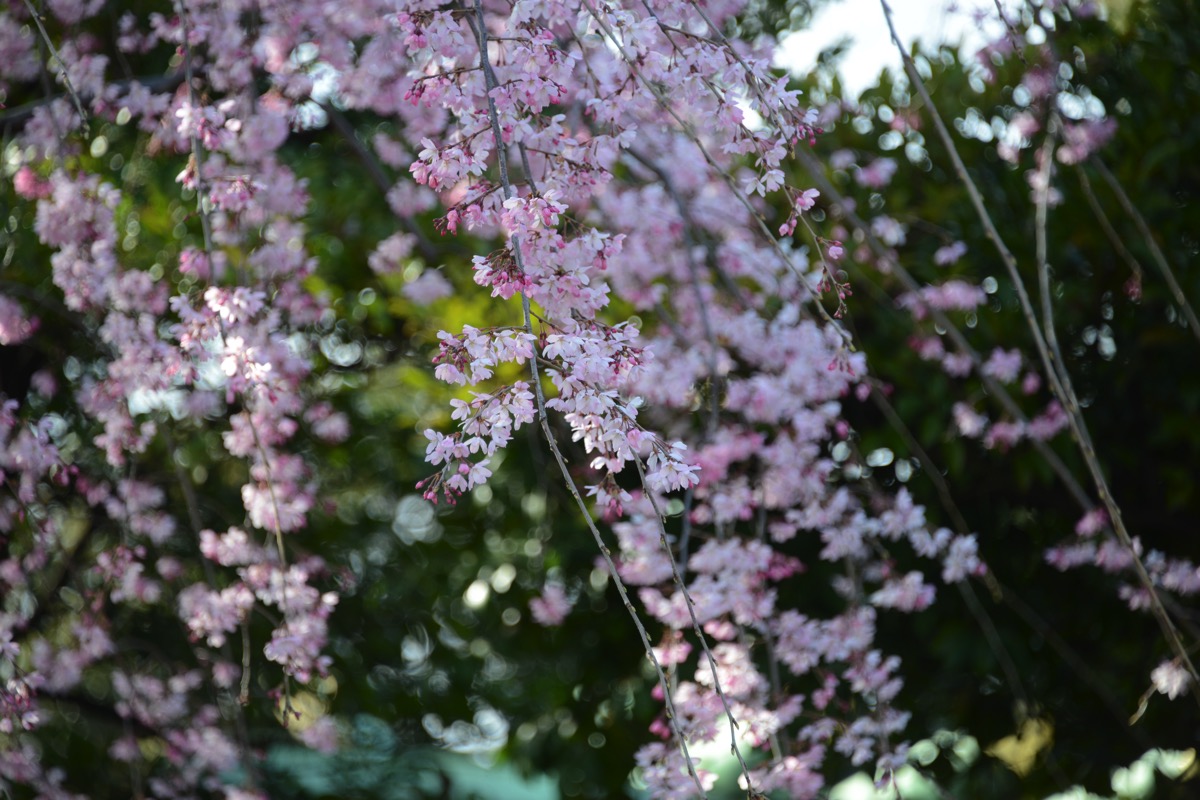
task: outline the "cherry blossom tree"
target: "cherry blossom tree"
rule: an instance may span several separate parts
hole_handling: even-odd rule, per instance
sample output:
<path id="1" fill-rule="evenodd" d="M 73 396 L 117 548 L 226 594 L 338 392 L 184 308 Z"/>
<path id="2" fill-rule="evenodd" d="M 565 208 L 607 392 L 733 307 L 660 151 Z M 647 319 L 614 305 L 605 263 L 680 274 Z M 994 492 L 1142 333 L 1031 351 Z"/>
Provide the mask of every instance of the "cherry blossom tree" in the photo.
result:
<path id="1" fill-rule="evenodd" d="M 975 587 L 1005 595 L 939 470 L 890 404 L 890 378 L 856 329 L 882 306 L 904 313 L 912 352 L 956 381 L 978 381 L 988 399 L 964 391 L 940 411 L 955 437 L 997 451 L 1029 443 L 1079 504 L 1074 534 L 1033 560 L 1061 570 L 1092 563 L 1120 579 L 1119 595 L 1158 624 L 1154 656 L 1142 665 L 1147 694 L 1196 697 L 1191 616 L 1179 604 L 1200 590 L 1194 563 L 1151 547 L 1126 523 L 1056 329 L 1049 227 L 1065 170 L 1103 175 L 1134 221 L 1143 220 L 1101 158 L 1117 127 L 1052 38 L 1096 13 L 1089 3 L 1048 2 L 1006 25 L 973 79 L 985 85 L 1004 64 L 1023 68 L 996 157 L 1025 167 L 1035 246 L 1011 250 L 927 85 L 929 63 L 905 56 L 904 107 L 889 113 L 917 165 L 937 146 L 1000 263 L 1021 333 L 974 346 L 961 321 L 984 313 L 997 283 L 955 265 L 981 262 L 961 238 L 945 237 L 926 261 L 957 276 L 917 282 L 905 251 L 908 222 L 882 199 L 905 171 L 894 157 L 823 148 L 826 131 L 861 110 L 824 92 L 810 97 L 771 66 L 776 37 L 740 35 L 756 10 L 740 2 L 342 2 L 23 0 L 0 12 L 8 251 L 0 281 L 0 342 L 6 357 L 0 412 L 0 583 L 0 788 L 39 797 L 79 797 L 88 787 L 47 733 L 82 710 L 106 716 L 118 732 L 102 745 L 138 797 L 268 797 L 258 732 L 269 717 L 310 749 L 329 754 L 351 742 L 333 696 L 347 677 L 330 642 L 340 600 L 357 593 L 356 568 L 332 560 L 313 530 L 344 511 L 331 498 L 333 465 L 369 439 L 337 394 L 369 366 L 350 331 L 386 291 L 415 325 L 428 325 L 419 309 L 458 300 L 455 324 L 421 332 L 444 405 L 421 428 L 427 474 L 412 477 L 427 518 L 485 497 L 526 439 L 597 559 L 590 583 L 618 598 L 626 635 L 640 645 L 656 714 L 627 767 L 652 798 L 706 797 L 719 782 L 711 751 L 730 751 L 742 795 L 815 798 L 848 769 L 866 768 L 884 790 L 916 762 L 904 665 L 921 646 L 897 652 L 885 630 L 911 626 L 946 593 L 957 596 L 1016 688 L 1021 683 Z M 332 130 L 386 204 L 391 229 L 347 268 L 357 319 L 320 270 L 329 248 L 321 186 L 303 176 L 305 143 Z M 934 484 L 941 508 L 926 508 L 902 478 L 879 480 L 891 458 L 862 450 L 873 402 Z M 545 571 L 519 624 L 571 629 L 582 578 Z M 1199 330 L 1179 279 L 1156 247 L 1154 257 L 1188 330 Z M 495 570 L 475 591 L 481 599 L 518 579 Z M 1129 297 L 1143 291 L 1140 266 L 1126 285 Z M 425 720 L 430 737 L 450 742 L 443 725 Z"/>

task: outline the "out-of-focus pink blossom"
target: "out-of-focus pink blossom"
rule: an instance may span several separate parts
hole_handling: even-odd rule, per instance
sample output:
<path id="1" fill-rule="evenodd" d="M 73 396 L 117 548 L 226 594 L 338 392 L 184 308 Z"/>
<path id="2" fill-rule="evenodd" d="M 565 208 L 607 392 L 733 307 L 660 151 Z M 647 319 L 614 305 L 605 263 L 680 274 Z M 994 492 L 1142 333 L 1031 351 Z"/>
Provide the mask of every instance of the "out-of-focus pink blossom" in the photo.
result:
<path id="1" fill-rule="evenodd" d="M 572 608 L 573 603 L 568 597 L 562 584 L 555 582 L 549 582 L 544 585 L 541 595 L 530 600 L 529 607 L 534 620 L 540 625 L 548 627 L 555 627 L 561 625 Z"/>

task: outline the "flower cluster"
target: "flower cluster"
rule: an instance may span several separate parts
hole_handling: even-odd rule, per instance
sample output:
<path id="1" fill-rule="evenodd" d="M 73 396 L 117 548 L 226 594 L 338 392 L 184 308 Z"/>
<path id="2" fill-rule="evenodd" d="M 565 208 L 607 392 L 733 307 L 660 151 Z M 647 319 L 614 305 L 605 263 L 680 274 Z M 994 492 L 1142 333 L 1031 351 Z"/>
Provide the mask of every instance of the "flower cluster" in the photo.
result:
<path id="1" fill-rule="evenodd" d="M 168 4 L 141 20 L 125 15 L 112 52 L 88 30 L 103 1 L 67 0 L 49 5 L 35 25 L 24 5 L 0 10 L 6 93 L 50 69 L 66 95 L 40 105 L 16 135 L 13 187 L 34 235 L 48 254 L 46 269 L 32 278 L 33 294 L 0 296 L 0 345 L 16 345 L 37 334 L 45 313 L 31 314 L 24 297 L 36 297 L 74 337 L 69 360 L 37 375 L 25 396 L 0 397 L 0 541 L 5 542 L 0 580 L 5 596 L 30 600 L 0 622 L 5 733 L 39 724 L 38 692 L 74 692 L 113 670 L 113 622 L 163 605 L 177 612 L 179 629 L 192 634 L 196 661 L 173 675 L 130 660 L 113 676 L 116 714 L 167 742 L 164 768 L 154 768 L 131 736 L 114 743 L 110 755 L 149 775 L 148 790 L 158 796 L 189 796 L 198 787 L 216 788 L 246 754 L 202 682 L 234 693 L 226 651 L 231 632 L 248 631 L 251 610 L 271 608 L 272 633 L 247 644 L 275 666 L 275 681 L 306 681 L 326 668 L 327 619 L 338 598 L 313 586 L 326 570 L 313 557 L 287 563 L 283 536 L 304 528 L 317 496 L 312 467 L 291 445 L 307 424 L 317 440 L 334 441 L 347 435 L 344 416 L 316 399 L 309 377 L 312 328 L 325 306 L 304 284 L 315 268 L 300 220 L 307 212 L 308 196 L 302 181 L 278 157 L 313 86 L 287 59 L 269 56 L 298 33 L 290 16 L 270 13 L 250 40 L 237 16 L 203 3 Z M 160 160 L 177 179 L 181 201 L 174 238 L 146 247 L 141 205 L 103 169 L 86 170 L 78 143 L 97 123 L 112 127 L 105 146 L 126 127 L 144 137 L 142 158 Z M 240 525 L 217 539 L 201 527 L 210 513 L 180 451 L 199 434 L 216 429 L 214 460 L 242 466 Z M 65 569 L 77 550 L 92 560 L 78 567 L 81 611 L 69 615 L 71 635 L 46 635 L 47 625 L 61 626 L 60 612 L 40 608 L 38 572 Z M 5 738 L 0 788 L 23 782 L 45 796 L 69 796 L 22 738 Z M 180 77 L 145 76 L 132 82 L 113 72 L 114 56 L 140 58 L 161 43 L 178 52 Z M 175 476 L 142 468 L 157 451 L 180 469 Z M 180 557 L 198 542 L 209 565 L 197 571 Z M 39 57 L 43 24 L 58 54 L 52 65 Z M 302 27 L 323 27 L 324 17 L 302 9 Z"/>

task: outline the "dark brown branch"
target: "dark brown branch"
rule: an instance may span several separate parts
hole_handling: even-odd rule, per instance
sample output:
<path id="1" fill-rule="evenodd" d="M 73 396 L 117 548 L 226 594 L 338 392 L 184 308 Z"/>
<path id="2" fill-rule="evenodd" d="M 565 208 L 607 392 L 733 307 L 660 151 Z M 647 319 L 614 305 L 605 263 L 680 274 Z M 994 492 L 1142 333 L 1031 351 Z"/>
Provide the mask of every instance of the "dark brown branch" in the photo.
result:
<path id="1" fill-rule="evenodd" d="M 366 168 L 368 174 L 379 190 L 385 195 L 394 187 L 395 183 L 386 173 L 383 166 L 359 138 L 354 127 L 343 112 L 331 103 L 325 103 L 320 106 L 328 116 L 333 126 L 343 137 Z M 418 250 L 428 265 L 435 265 L 439 260 L 439 251 L 411 217 L 397 216 L 405 230 L 416 239 Z"/>
<path id="2" fill-rule="evenodd" d="M 1090 161 L 1114 193 L 1125 212 L 1130 216 L 1141 235 L 1144 239 L 1154 262 L 1165 279 L 1172 294 L 1187 319 L 1193 335 L 1200 341 L 1200 321 L 1184 293 L 1145 219 L 1132 202 L 1116 178 L 1098 157 L 1093 157 Z"/>
<path id="3" fill-rule="evenodd" d="M 0 127 L 18 131 L 29 121 L 37 110 L 65 97 L 65 94 L 61 93 L 28 102 L 0 113 Z M 114 82 L 110 85 L 120 89 L 124 89 L 136 84 L 140 84 L 153 92 L 165 92 L 172 91 L 182 83 L 184 78 L 183 72 L 179 71 L 152 78 L 141 78 Z M 94 98 L 85 92 L 80 99 L 84 102 L 89 102 Z"/>

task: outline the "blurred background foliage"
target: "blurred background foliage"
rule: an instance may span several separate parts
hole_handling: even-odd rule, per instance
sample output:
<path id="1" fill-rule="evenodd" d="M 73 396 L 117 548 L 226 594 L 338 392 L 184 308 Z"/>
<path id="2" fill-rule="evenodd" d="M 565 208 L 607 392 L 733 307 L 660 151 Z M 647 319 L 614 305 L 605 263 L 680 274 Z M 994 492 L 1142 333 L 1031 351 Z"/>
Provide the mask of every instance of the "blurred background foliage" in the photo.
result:
<path id="1" fill-rule="evenodd" d="M 295 546 L 326 557 L 343 598 L 332 620 L 333 677 L 311 693 L 310 715 L 333 713 L 344 725 L 348 747 L 333 757 L 300 752 L 270 712 L 269 679 L 260 668 L 248 722 L 272 796 L 301 798 L 516 797 L 619 797 L 637 793 L 632 758 L 657 713 L 640 645 L 596 559 L 596 550 L 530 426 L 520 433 L 489 482 L 453 508 L 429 509 L 413 486 L 426 475 L 424 427 L 448 427 L 448 390 L 431 377 L 436 330 L 514 322 L 519 306 L 491 299 L 470 281 L 470 256 L 486 244 L 436 235 L 430 218 L 415 221 L 436 259 L 414 259 L 401 274 L 381 278 L 367 268 L 367 255 L 398 227 L 360 146 L 390 123 L 331 107 L 312 110 L 316 120 L 344 120 L 294 134 L 283 154 L 311 190 L 310 247 L 321 264 L 309 287 L 334 301 L 313 342 L 320 393 L 351 418 L 354 434 L 344 445 L 304 444 L 322 471 L 325 504 Z M 893 275 L 851 263 L 850 325 L 901 419 L 945 477 L 997 581 L 971 598 L 943 588 L 935 607 L 917 616 L 881 614 L 882 645 L 903 657 L 906 685 L 898 702 L 915 713 L 908 732 L 922 743 L 905 797 L 1041 798 L 1079 784 L 1104 796 L 1141 797 L 1146 781 L 1116 784 L 1113 769 L 1141 763 L 1155 747 L 1187 749 L 1200 740 L 1195 708 L 1154 695 L 1134 724 L 1129 723 L 1166 648 L 1150 618 L 1127 611 L 1108 576 L 1086 569 L 1060 574 L 1044 563 L 1044 549 L 1068 537 L 1081 513 L 1039 455 L 1026 444 L 991 451 L 954 434 L 949 408 L 960 399 L 1001 414 L 974 380 L 951 379 L 908 347 L 913 321 L 893 300 L 901 292 Z M 1200 353 L 1131 220 L 1093 170 L 1082 167 L 1124 245 L 1147 267 L 1139 300 L 1126 294 L 1129 270 L 1103 231 L 1072 167 L 1058 171 L 1064 201 L 1051 210 L 1050 247 L 1059 334 L 1095 439 L 1132 532 L 1153 548 L 1196 560 L 1197 470 L 1200 460 Z M 1200 299 L 1197 193 L 1200 184 L 1200 17 L 1189 0 L 1166 0 L 1123 7 L 1119 29 L 1098 18 L 1077 20 L 1053 33 L 1054 48 L 1120 125 L 1101 156 L 1149 223 L 1190 299 Z M 836 150 L 851 150 L 860 164 L 883 154 L 899 166 L 889 188 L 872 193 L 843 170 L 825 174 L 867 217 L 886 212 L 908 227 L 898 258 L 922 282 L 996 279 L 988 309 L 959 322 L 977 348 L 1031 347 L 1011 288 L 970 207 L 906 80 L 884 73 L 876 87 L 842 106 L 815 147 L 824 164 Z M 978 65 L 944 49 L 918 57 L 942 114 L 955 125 L 958 148 L 1033 286 L 1033 207 L 1026 178 L 1031 152 L 1015 167 L 996 156 L 995 130 L 1019 108 L 1012 94 L 1025 68 L 1018 58 L 991 65 L 996 80 L 982 82 Z M 98 124 L 80 164 L 122 187 L 127 259 L 159 274 L 200 231 L 173 179 L 180 165 L 141 155 L 146 135 L 123 125 Z M 36 369 L 65 364 L 60 379 L 78 380 L 89 362 L 87 324 L 62 308 L 44 270 L 47 254 L 32 234 L 33 205 L 17 200 L 8 183 L 0 191 L 4 290 L 35 305 L 45 333 L 23 346 L 0 348 L 4 394 L 22 398 Z M 51 756 L 98 797 L 130 797 L 130 777 L 104 754 L 122 729 L 103 675 L 75 696 L 52 698 Z M 145 454 L 137 474 L 180 493 L 180 477 L 204 488 L 206 527 L 236 525 L 243 466 L 229 462 L 212 471 L 220 432 L 196 428 Z M 886 489 L 907 485 L 937 525 L 951 523 L 909 443 L 873 405 L 847 401 L 860 453 L 890 450 L 894 458 L 872 476 Z M 48 572 L 43 596 L 47 631 L 77 613 L 63 576 L 118 532 L 113 524 L 80 515 L 78 553 Z M 164 611 L 118 641 L 125 660 L 186 660 L 190 649 L 180 623 Z M 739 23 L 748 34 L 800 26 L 813 11 L 805 0 L 758 0 Z M 579 602 L 563 627 L 533 625 L 527 606 L 548 577 L 562 581 Z M 412 305 L 400 290 L 424 269 L 440 269 L 461 292 L 425 308 Z M 836 53 L 800 84 L 815 105 L 830 102 L 839 92 Z M 1194 765 L 1170 772 L 1152 757 L 1158 797 L 1192 797 Z M 781 602 L 811 608 L 811 578 L 782 585 Z M 951 267 L 934 266 L 933 251 L 955 239 L 967 244 L 967 256 Z M 1086 474 L 1065 434 L 1051 445 L 1078 477 Z M 0 125 L 15 125 L 31 97 L 7 97 Z M 159 49 L 134 74 L 162 75 L 172 54 Z M 832 798 L 872 797 L 860 777 L 833 790 Z M 1001 759 L 1005 738 L 1033 753 Z M 817 210 L 831 227 L 839 222 L 827 196 Z M 812 550 L 799 540 L 794 553 L 815 567 Z M 93 20 L 101 40 L 116 17 Z M 1178 609 L 1189 628 L 1200 623 L 1192 608 Z M 901 114 L 915 123 L 896 131 L 891 122 Z M 799 167 L 791 182 L 813 185 Z M 144 2 L 109 3 L 138 11 Z"/>

